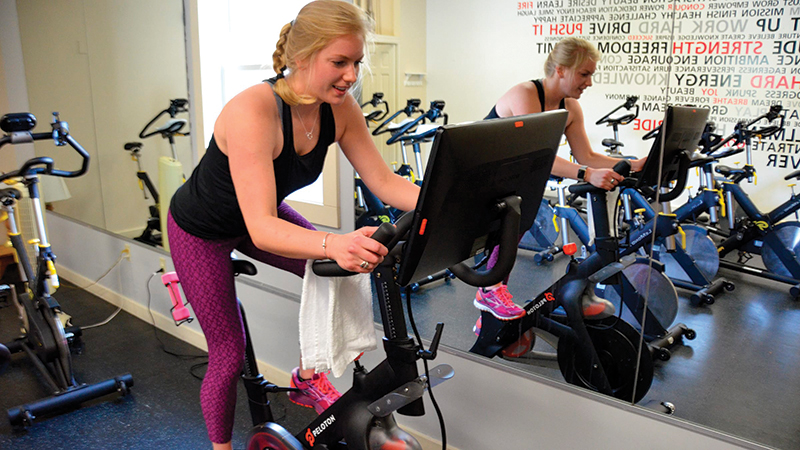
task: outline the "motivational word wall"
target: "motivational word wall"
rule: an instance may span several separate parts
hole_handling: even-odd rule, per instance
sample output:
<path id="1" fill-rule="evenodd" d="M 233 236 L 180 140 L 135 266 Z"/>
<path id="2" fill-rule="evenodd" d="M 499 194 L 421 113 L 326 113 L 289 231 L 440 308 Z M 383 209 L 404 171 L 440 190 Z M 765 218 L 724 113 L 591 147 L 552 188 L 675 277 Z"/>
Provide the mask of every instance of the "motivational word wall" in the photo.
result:
<path id="1" fill-rule="evenodd" d="M 729 135 L 738 121 L 754 119 L 775 104 L 781 104 L 785 111 L 785 128 L 774 136 L 753 142 L 754 164 L 759 172 L 783 175 L 800 168 L 800 12 L 800 0 L 747 0 L 737 1 L 715 0 L 542 0 L 538 1 L 513 2 L 515 22 L 528 30 L 527 49 L 544 58 L 558 41 L 568 36 L 577 36 L 591 41 L 604 55 L 593 78 L 593 85 L 580 100 L 585 112 L 590 107 L 592 98 L 624 103 L 628 96 L 639 96 L 640 116 L 631 125 L 635 131 L 647 132 L 659 125 L 666 105 L 689 104 L 708 108 L 720 134 Z M 598 114 L 586 114 L 587 121 Z"/>

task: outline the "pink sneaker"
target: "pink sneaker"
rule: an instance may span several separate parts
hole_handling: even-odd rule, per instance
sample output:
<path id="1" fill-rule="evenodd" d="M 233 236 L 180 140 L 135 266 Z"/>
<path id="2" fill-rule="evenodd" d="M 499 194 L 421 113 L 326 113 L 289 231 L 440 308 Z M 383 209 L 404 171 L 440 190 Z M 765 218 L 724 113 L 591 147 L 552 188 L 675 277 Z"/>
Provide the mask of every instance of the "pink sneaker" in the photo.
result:
<path id="1" fill-rule="evenodd" d="M 288 392 L 289 398 L 293 403 L 303 406 L 313 408 L 319 414 L 323 412 L 342 396 L 329 381 L 324 373 L 315 374 L 310 380 L 299 381 L 299 368 L 295 368 L 292 372 L 292 376 L 290 386 L 295 387 L 302 390 L 299 392 Z"/>
<path id="2" fill-rule="evenodd" d="M 502 286 L 486 292 L 483 288 L 479 288 L 474 301 L 474 306 L 480 310 L 490 312 L 499 320 L 512 320 L 521 317 L 525 315 L 525 310 L 513 303 L 512 296 L 508 290 L 506 285 L 500 285 Z"/>

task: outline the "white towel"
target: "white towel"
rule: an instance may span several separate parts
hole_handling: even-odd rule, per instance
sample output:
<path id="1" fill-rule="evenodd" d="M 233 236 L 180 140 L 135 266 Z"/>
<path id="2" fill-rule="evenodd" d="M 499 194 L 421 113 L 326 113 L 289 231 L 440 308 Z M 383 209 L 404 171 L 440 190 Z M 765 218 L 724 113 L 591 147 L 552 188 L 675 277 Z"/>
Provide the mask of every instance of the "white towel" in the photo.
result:
<path id="1" fill-rule="evenodd" d="M 361 353 L 377 348 L 377 340 L 374 327 L 372 304 L 372 297 L 369 274 L 360 274 L 347 277 L 320 277 L 314 274 L 312 268 L 313 261 L 309 260 L 306 266 L 299 317 L 299 332 L 302 363 L 304 369 L 314 369 L 316 373 L 331 371 L 335 378 L 341 376 L 348 365 Z"/>

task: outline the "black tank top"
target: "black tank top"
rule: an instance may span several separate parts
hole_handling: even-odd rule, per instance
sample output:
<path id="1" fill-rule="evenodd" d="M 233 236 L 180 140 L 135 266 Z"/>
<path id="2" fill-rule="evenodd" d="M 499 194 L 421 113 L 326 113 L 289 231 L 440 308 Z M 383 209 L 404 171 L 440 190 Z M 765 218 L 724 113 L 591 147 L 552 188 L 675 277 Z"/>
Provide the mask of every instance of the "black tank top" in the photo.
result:
<path id="1" fill-rule="evenodd" d="M 220 151 L 212 135 L 207 151 L 190 177 L 176 192 L 170 203 L 170 211 L 176 223 L 184 230 L 191 234 L 204 239 L 216 239 L 238 237 L 247 234 L 246 227 L 231 177 L 228 157 Z M 278 205 L 293 192 L 314 182 L 321 173 L 328 146 L 335 141 L 335 122 L 331 107 L 327 102 L 320 105 L 320 134 L 317 145 L 307 154 L 299 157 L 294 148 L 291 109 L 275 94 L 276 100 L 281 118 L 284 144 L 281 153 L 273 161 Z M 270 85 L 274 84 L 274 79 L 269 79 Z M 246 198 L 247 193 L 239 193 Z"/>
<path id="2" fill-rule="evenodd" d="M 538 95 L 540 102 L 542 112 L 546 111 L 545 110 L 545 95 L 543 86 L 541 80 L 531 80 L 537 88 Z M 496 104 L 490 112 L 483 120 L 489 119 L 500 118 L 496 110 Z M 559 109 L 565 109 L 565 101 L 566 100 L 562 99 L 559 105 Z"/>

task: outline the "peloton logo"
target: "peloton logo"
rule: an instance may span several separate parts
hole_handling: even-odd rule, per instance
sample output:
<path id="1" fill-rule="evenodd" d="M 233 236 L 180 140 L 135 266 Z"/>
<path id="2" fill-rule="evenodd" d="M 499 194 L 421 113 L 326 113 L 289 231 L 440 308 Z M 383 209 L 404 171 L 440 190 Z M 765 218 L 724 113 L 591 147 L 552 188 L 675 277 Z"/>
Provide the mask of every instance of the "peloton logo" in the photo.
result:
<path id="1" fill-rule="evenodd" d="M 549 302 L 555 301 L 555 298 L 552 292 L 545 292 L 542 299 L 537 302 L 529 311 L 528 309 L 527 316 L 532 314 L 544 305 Z"/>
<path id="2" fill-rule="evenodd" d="M 336 421 L 335 416 L 330 416 L 312 431 L 309 427 L 306 432 L 305 437 L 309 445 L 313 448 L 316 437 L 320 434 Z"/>
<path id="3" fill-rule="evenodd" d="M 766 230 L 769 226 L 767 222 L 765 221 L 755 221 L 754 223 L 761 231 Z"/>

